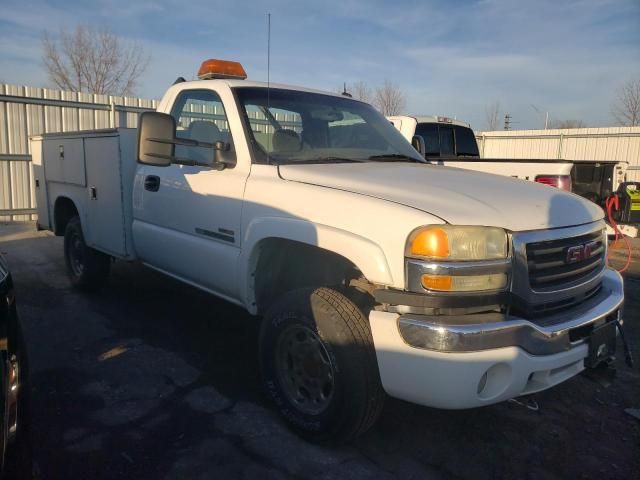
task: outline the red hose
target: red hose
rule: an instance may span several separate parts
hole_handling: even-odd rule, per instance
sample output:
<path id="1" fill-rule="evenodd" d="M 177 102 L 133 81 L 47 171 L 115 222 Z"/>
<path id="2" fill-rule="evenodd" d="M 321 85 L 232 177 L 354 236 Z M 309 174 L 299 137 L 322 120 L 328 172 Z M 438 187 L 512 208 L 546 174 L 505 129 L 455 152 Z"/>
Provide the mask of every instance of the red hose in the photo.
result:
<path id="1" fill-rule="evenodd" d="M 631 245 L 628 238 L 620 230 L 612 215 L 612 209 L 615 205 L 616 212 L 619 208 L 619 199 L 617 195 L 607 198 L 605 204 L 609 221 L 613 227 L 615 232 L 615 243 L 621 237 L 624 241 L 626 245 L 628 254 L 626 262 L 623 268 L 617 271 L 621 273 L 625 272 L 630 266 L 632 258 L 632 252 Z M 607 248 L 607 264 L 609 264 L 609 256 L 610 250 Z"/>

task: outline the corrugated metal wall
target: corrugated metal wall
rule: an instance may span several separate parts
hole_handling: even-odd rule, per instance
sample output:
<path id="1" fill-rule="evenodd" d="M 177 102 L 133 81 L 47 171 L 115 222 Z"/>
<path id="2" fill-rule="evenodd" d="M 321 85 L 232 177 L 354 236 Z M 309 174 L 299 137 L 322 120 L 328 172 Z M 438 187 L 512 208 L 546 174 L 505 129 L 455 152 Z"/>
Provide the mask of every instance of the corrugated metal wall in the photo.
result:
<path id="1" fill-rule="evenodd" d="M 121 126 L 136 127 L 138 114 L 142 111 L 155 109 L 157 105 L 156 100 L 70 92 L 50 89 L 0 84 L 0 221 L 13 220 L 27 220 L 35 218 L 35 200 L 28 137 L 35 134 L 119 127 Z"/>
<path id="2" fill-rule="evenodd" d="M 627 180 L 640 181 L 640 127 L 613 127 L 607 128 L 558 129 L 550 130 L 521 130 L 482 132 L 477 135 L 481 155 L 486 158 L 497 158 L 530 159 L 537 158 L 546 159 L 587 160 L 616 160 L 629 162 L 630 168 L 627 175 Z"/>

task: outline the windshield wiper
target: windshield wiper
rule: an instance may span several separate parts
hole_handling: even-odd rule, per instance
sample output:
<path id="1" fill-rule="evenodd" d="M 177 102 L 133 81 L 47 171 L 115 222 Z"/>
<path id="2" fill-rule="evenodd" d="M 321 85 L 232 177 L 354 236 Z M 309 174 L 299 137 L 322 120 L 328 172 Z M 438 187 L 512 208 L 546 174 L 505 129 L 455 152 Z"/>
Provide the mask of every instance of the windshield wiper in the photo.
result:
<path id="1" fill-rule="evenodd" d="M 380 155 L 375 155 L 368 157 L 369 160 L 378 161 L 409 161 L 419 163 L 427 163 L 423 160 L 420 160 L 414 157 L 402 154 L 384 154 Z"/>

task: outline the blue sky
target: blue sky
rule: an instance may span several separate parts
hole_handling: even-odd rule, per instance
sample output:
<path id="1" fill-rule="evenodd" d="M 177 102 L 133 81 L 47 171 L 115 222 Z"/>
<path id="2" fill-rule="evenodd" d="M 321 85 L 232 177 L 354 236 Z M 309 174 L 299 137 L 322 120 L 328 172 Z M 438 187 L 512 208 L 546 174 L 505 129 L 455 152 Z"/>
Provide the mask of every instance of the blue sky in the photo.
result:
<path id="1" fill-rule="evenodd" d="M 203 58 L 233 59 L 242 62 L 251 79 L 266 80 L 266 12 L 272 12 L 271 81 L 331 90 L 360 79 L 375 87 L 388 78 L 406 92 L 407 113 L 448 115 L 467 120 L 477 129 L 485 128 L 485 107 L 495 100 L 512 115 L 515 128 L 540 128 L 546 110 L 553 119 L 579 119 L 591 126 L 613 125 L 609 109 L 618 85 L 632 78 L 640 78 L 640 0 L 484 0 L 476 1 L 278 0 L 262 1 L 170 0 L 142 1 L 100 0 L 84 1 L 2 0 L 0 19 L 0 82 L 38 86 L 51 86 L 41 62 L 41 38 L 45 28 L 55 34 L 62 28 L 83 24 L 106 26 L 124 38 L 141 43 L 151 55 L 151 62 L 137 89 L 138 96 L 158 98 L 177 76 L 193 77 Z"/>

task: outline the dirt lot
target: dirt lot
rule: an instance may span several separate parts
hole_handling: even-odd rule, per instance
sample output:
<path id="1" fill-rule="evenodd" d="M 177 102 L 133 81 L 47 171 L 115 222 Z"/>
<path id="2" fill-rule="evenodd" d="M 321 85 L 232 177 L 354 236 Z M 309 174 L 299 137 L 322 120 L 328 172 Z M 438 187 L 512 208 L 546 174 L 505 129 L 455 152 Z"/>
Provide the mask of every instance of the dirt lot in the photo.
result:
<path id="1" fill-rule="evenodd" d="M 34 230 L 33 224 L 0 226 L 0 248 L 13 271 L 20 314 L 25 327 L 32 371 L 33 441 L 38 477 L 44 479 L 136 479 L 273 478 L 362 479 L 366 478 L 449 479 L 529 478 L 534 479 L 640 479 L 640 422 L 623 411 L 628 407 L 640 408 L 640 373 L 625 366 L 619 354 L 616 378 L 610 382 L 581 375 L 551 390 L 534 396 L 538 412 L 514 401 L 471 411 L 438 411 L 390 399 L 376 428 L 352 444 L 338 448 L 319 447 L 305 443 L 287 431 L 265 401 L 260 390 L 256 355 L 257 323 L 238 308 L 137 265 L 116 263 L 106 289 L 90 297 L 71 290 L 65 274 L 61 239 Z M 640 364 L 640 261 L 635 261 L 627 280 L 626 327 L 636 357 Z"/>

